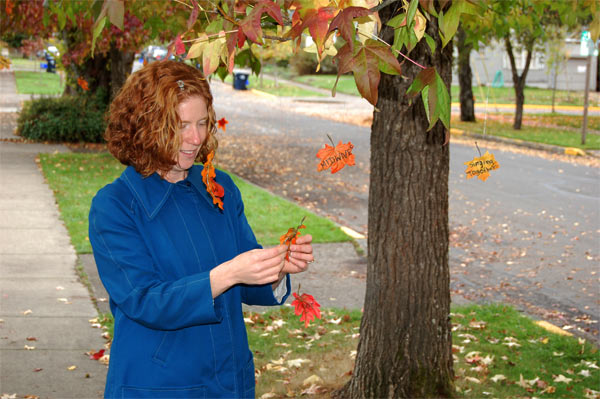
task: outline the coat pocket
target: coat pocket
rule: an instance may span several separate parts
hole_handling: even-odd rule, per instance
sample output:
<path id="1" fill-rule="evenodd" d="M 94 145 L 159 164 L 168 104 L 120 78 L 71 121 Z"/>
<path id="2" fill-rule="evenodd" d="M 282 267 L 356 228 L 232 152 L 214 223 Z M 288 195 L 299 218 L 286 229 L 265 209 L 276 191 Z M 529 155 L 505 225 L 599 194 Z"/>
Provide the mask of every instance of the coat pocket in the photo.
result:
<path id="1" fill-rule="evenodd" d="M 151 359 L 162 366 L 167 366 L 168 358 L 172 351 L 176 341 L 178 335 L 178 331 L 162 331 L 162 337 Z"/>
<path id="2" fill-rule="evenodd" d="M 206 399 L 206 390 L 203 386 L 172 388 L 161 388 L 141 387 L 125 386 L 121 388 L 122 394 L 121 399 L 147 398 L 150 399 Z"/>

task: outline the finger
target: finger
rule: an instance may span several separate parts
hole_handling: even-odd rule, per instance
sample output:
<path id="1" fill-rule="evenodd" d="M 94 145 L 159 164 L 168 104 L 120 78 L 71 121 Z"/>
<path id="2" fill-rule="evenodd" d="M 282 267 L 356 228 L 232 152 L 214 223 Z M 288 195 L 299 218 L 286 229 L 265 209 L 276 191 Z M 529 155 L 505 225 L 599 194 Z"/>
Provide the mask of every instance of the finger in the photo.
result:
<path id="1" fill-rule="evenodd" d="M 295 244 L 290 246 L 290 251 L 293 252 L 297 252 L 302 253 L 311 254 L 313 253 L 313 249 L 312 245 L 308 244 L 304 244 L 300 245 Z"/>
<path id="2" fill-rule="evenodd" d="M 289 258 L 291 260 L 293 259 L 299 261 L 307 262 L 312 262 L 314 261 L 314 257 L 312 253 L 292 252 L 291 251 Z"/>
<path id="3" fill-rule="evenodd" d="M 305 234 L 307 235 L 302 235 L 296 238 L 296 244 L 310 244 L 312 241 L 312 236 L 309 234 Z"/>

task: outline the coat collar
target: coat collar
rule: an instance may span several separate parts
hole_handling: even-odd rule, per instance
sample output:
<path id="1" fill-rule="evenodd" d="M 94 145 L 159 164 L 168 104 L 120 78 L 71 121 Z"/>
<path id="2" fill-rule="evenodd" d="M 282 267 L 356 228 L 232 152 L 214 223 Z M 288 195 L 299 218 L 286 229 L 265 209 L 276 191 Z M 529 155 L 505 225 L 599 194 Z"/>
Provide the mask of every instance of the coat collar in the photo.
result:
<path id="1" fill-rule="evenodd" d="M 135 170 L 133 166 L 128 166 L 121 176 L 145 211 L 149 219 L 153 219 L 161 209 L 171 194 L 177 183 L 171 183 L 160 177 L 156 172 L 145 178 Z M 187 179 L 195 188 L 204 199 L 209 203 L 211 207 L 214 207 L 211 197 L 206 191 L 205 186 L 202 180 L 201 172 L 203 168 L 200 164 L 190 167 Z"/>

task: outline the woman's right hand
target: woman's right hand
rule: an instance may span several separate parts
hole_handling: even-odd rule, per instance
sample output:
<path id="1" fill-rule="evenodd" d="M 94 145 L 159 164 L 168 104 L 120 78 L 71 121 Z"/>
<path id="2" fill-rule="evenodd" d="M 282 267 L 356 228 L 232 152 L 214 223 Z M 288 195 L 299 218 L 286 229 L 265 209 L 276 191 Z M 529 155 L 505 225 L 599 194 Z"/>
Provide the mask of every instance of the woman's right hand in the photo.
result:
<path id="1" fill-rule="evenodd" d="M 245 252 L 226 262 L 216 267 L 210 272 L 210 276 L 213 298 L 219 295 L 232 286 L 238 284 L 260 285 L 274 282 L 278 280 L 280 272 L 284 264 L 285 255 L 287 251 L 287 245 L 280 245 L 275 247 L 266 249 L 256 249 Z"/>

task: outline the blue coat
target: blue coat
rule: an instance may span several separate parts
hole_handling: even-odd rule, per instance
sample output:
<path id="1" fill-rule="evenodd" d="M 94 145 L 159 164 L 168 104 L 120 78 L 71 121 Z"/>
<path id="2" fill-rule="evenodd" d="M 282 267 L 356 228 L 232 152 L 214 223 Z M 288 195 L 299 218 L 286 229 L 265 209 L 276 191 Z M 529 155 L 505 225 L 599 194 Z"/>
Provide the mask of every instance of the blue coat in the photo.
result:
<path id="1" fill-rule="evenodd" d="M 173 184 L 161 179 L 156 173 L 145 179 L 131 167 L 127 167 L 120 177 L 99 191 L 93 200 L 89 217 L 89 235 L 100 277 L 110 296 L 110 305 L 115 321 L 115 326 L 105 393 L 106 398 L 185 398 L 254 397 L 255 379 L 253 357 L 248 345 L 241 304 L 258 305 L 277 305 L 283 303 L 291 291 L 289 275 L 286 279 L 287 292 L 281 303 L 276 300 L 270 285 L 256 286 L 236 285 L 213 300 L 209 277 L 211 269 L 243 252 L 260 247 L 246 219 L 240 192 L 228 175 L 218 170 L 216 180 L 225 188 L 224 211 L 219 210 L 212 202 L 201 177 L 202 166 L 193 166 L 186 180 Z"/>

